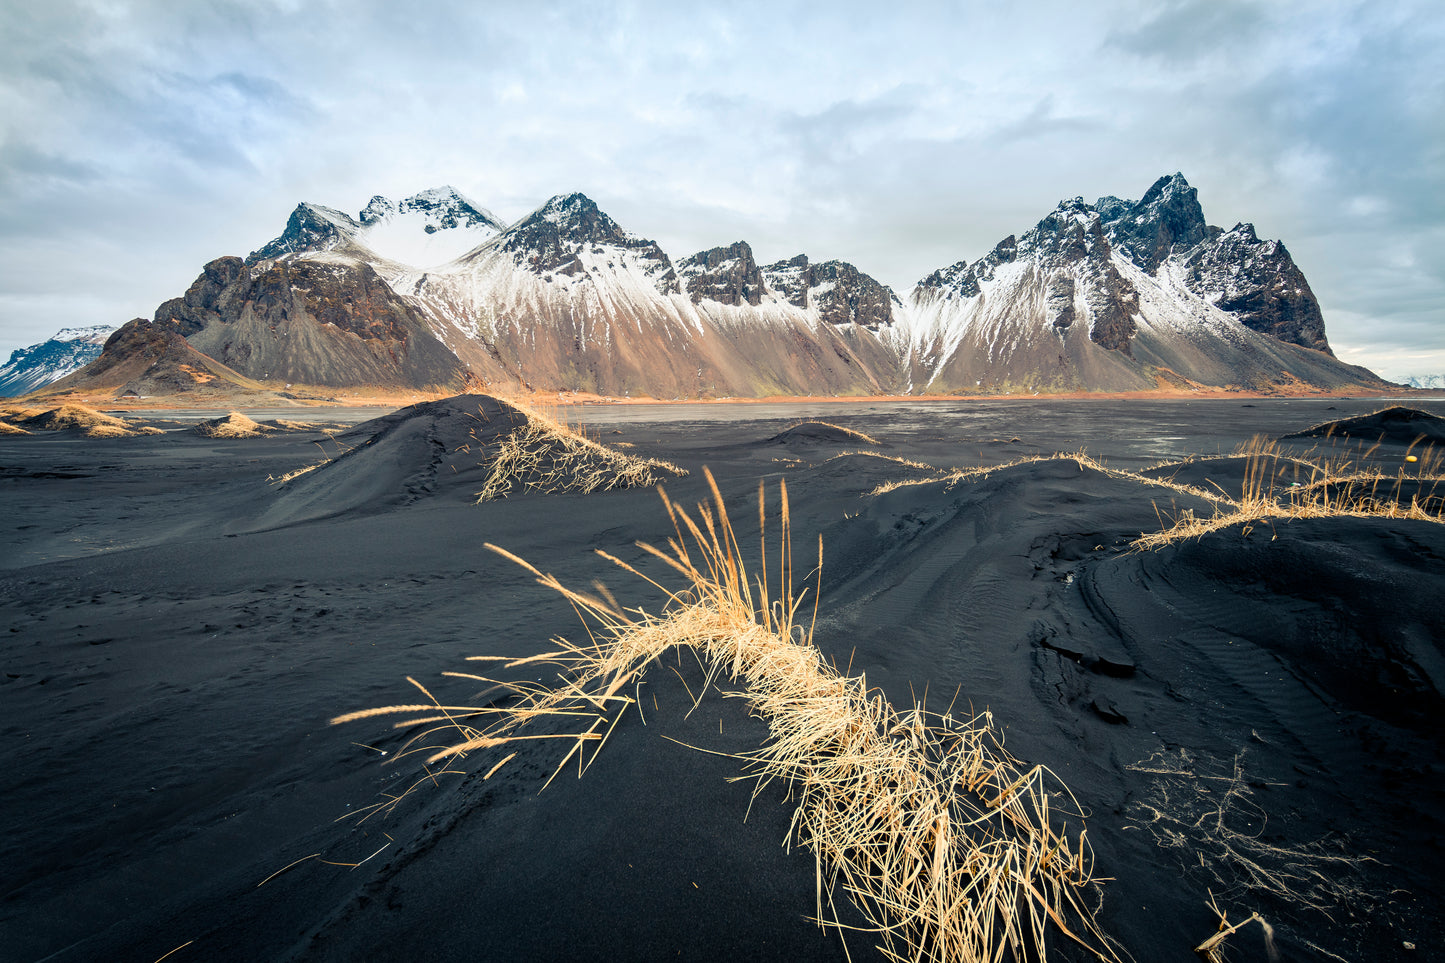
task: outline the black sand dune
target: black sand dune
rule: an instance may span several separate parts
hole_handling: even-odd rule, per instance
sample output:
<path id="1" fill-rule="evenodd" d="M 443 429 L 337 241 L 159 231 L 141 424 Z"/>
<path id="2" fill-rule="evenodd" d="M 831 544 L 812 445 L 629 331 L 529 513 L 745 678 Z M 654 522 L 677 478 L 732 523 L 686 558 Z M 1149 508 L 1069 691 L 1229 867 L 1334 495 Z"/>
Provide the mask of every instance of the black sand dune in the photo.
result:
<path id="1" fill-rule="evenodd" d="M 769 439 L 770 443 L 782 445 L 807 447 L 822 445 L 879 445 L 878 441 L 871 436 L 846 427 L 825 422 L 809 420 L 793 425 Z"/>
<path id="2" fill-rule="evenodd" d="M 661 608 L 658 591 L 596 558 L 598 547 L 671 582 L 633 543 L 672 535 L 655 492 L 643 489 L 472 502 L 456 447 L 474 429 L 463 401 L 428 413 L 398 412 L 341 438 L 352 452 L 277 489 L 269 480 L 317 461 L 316 434 L 275 434 L 236 444 L 187 437 L 85 439 L 64 433 L 0 438 L 0 760 L 4 773 L 0 957 L 19 960 L 258 960 L 845 959 L 837 934 L 816 929 L 813 856 L 783 849 L 791 812 L 778 785 L 753 800 L 733 758 L 758 744 L 764 732 L 739 701 L 711 692 L 690 712 L 703 675 L 690 657 L 654 667 L 636 692 L 646 717 L 624 719 L 581 780 L 573 763 L 539 796 L 564 750 L 535 742 L 485 780 L 504 753 L 480 752 L 430 783 L 415 762 L 392 760 L 410 733 L 378 720 L 328 726 L 338 712 L 419 698 L 409 674 L 445 701 L 500 699 L 485 683 L 440 674 L 478 669 L 467 655 L 528 655 L 581 632 L 569 607 L 481 544 L 494 541 L 581 589 L 600 576 L 624 603 Z M 949 480 L 887 458 L 794 450 L 784 462 L 767 440 L 798 416 L 681 408 L 589 412 L 596 430 L 623 427 L 637 454 L 672 459 L 692 473 L 666 485 L 673 500 L 690 505 L 707 496 L 702 464 L 715 471 L 746 550 L 757 543 L 756 486 L 787 480 L 799 576 L 825 540 L 818 646 L 895 702 L 990 709 L 1017 757 L 1053 769 L 1078 797 L 1101 877 L 1099 922 L 1137 961 L 1184 961 L 1217 926 L 1210 895 L 1234 922 L 1261 912 L 1285 960 L 1428 960 L 1445 942 L 1445 751 L 1437 731 L 1445 680 L 1438 602 L 1445 587 L 1445 526 L 1429 521 L 1323 518 L 1233 528 L 1143 554 L 1128 543 L 1172 511 L 1213 512 L 1206 500 L 1057 458 Z M 945 468 L 995 464 L 1021 452 L 1079 449 L 1131 470 L 1320 422 L 1326 402 L 1265 402 L 1243 414 L 1236 403 L 1069 402 L 850 406 L 847 424 L 889 441 L 888 453 Z M 1180 468 L 1227 488 L 1242 483 L 1243 467 L 1201 459 Z M 1229 938 L 1229 959 L 1267 960 L 1259 927 Z M 390 814 L 339 819 L 421 783 Z M 1089 959 L 1055 931 L 1049 959 Z M 848 935 L 852 959 L 877 959 L 865 934 Z M 1393 473 L 1407 441 L 1376 453 Z M 899 479 L 921 481 L 872 497 L 863 493 Z"/>
<path id="3" fill-rule="evenodd" d="M 488 483 L 500 446 L 512 433 L 538 420 L 519 408 L 489 395 L 460 395 L 438 401 L 416 404 L 341 432 L 334 437 L 335 455 L 316 462 L 314 468 L 280 483 L 275 501 L 261 515 L 260 528 L 347 513 L 372 513 L 410 504 L 424 497 L 441 496 L 453 501 L 475 502 Z M 562 467 L 558 439 L 542 437 L 527 447 L 534 457 L 499 494 L 523 492 L 540 484 L 539 479 L 594 466 L 601 452 L 594 445 Z"/>
<path id="4" fill-rule="evenodd" d="M 1321 438 L 1328 437 L 1358 439 L 1371 442 L 1384 441 L 1410 444 L 1422 438 L 1429 443 L 1445 443 L 1445 419 L 1426 411 L 1402 406 L 1391 406 L 1365 415 L 1325 422 L 1301 431 L 1288 434 L 1284 438 Z"/>

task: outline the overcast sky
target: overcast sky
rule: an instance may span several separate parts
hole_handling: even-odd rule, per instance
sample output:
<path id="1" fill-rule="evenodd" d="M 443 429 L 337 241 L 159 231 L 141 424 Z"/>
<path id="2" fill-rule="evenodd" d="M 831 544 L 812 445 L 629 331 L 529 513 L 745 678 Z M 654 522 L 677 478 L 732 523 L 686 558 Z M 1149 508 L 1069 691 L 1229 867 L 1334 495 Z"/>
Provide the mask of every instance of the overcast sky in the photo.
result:
<path id="1" fill-rule="evenodd" d="M 1159 175 L 1179 171 L 1195 186 L 1210 224 L 1254 223 L 1261 237 L 1283 239 L 1319 297 L 1336 354 L 1392 378 L 1445 371 L 1445 6 L 1438 2 L 1225 0 L 969 3 L 731 2 L 695 12 L 678 3 L 229 0 L 0 0 L 0 359 L 67 326 L 124 322 L 183 292 L 210 258 L 253 251 L 277 234 L 303 199 L 357 213 L 374 193 L 398 199 L 447 183 L 511 222 L 559 193 L 582 190 L 630 232 L 657 239 L 673 258 L 744 239 L 762 263 L 795 254 L 849 261 L 906 295 L 918 279 L 944 264 L 979 258 L 1005 235 L 1026 231 L 1066 196 L 1138 198 Z"/>

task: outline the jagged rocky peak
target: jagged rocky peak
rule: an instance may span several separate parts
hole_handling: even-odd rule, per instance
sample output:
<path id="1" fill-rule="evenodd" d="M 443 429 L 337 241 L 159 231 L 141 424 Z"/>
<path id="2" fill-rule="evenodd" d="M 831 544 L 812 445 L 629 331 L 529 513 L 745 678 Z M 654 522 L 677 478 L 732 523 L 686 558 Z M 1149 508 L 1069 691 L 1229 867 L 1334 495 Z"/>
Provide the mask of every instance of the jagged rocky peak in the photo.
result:
<path id="1" fill-rule="evenodd" d="M 846 262 L 833 260 L 812 266 L 812 284 L 809 290 L 809 298 L 818 311 L 821 320 L 835 325 L 854 324 L 877 331 L 894 323 L 894 307 L 902 304 L 890 288 Z"/>
<path id="2" fill-rule="evenodd" d="M 1111 217 L 1105 221 L 1111 242 L 1139 266 L 1151 274 L 1172 254 L 1184 252 L 1205 240 L 1210 232 L 1197 197 L 1197 190 L 1188 184 L 1181 173 L 1161 177 L 1152 185 L 1141 200 L 1122 211 L 1123 202 L 1116 198 L 1101 198 L 1101 204 L 1107 203 Z"/>
<path id="3" fill-rule="evenodd" d="M 782 260 L 766 266 L 760 269 L 769 288 L 800 309 L 809 307 L 808 293 L 813 283 L 811 265 L 806 254 L 800 254 L 791 259 Z"/>
<path id="4" fill-rule="evenodd" d="M 1009 235 L 997 244 L 993 250 L 975 262 L 960 261 L 950 266 L 937 270 L 917 283 L 915 290 L 915 299 L 949 298 L 973 298 L 981 292 L 981 282 L 993 280 L 998 266 L 1014 262 L 1018 255 L 1019 242 L 1014 235 Z"/>
<path id="5" fill-rule="evenodd" d="M 677 270 L 693 303 L 706 299 L 729 305 L 759 305 L 768 288 L 748 244 L 742 240 L 733 244 L 697 253 L 678 262 Z"/>
<path id="6" fill-rule="evenodd" d="M 1106 227 L 1112 224 L 1128 213 L 1134 205 L 1134 201 L 1122 199 L 1111 195 L 1106 195 L 1098 199 L 1094 205 L 1100 216 L 1101 220 Z"/>
<path id="7" fill-rule="evenodd" d="M 251 253 L 245 261 L 251 264 L 292 254 L 330 250 L 354 240 L 362 225 L 343 212 L 319 205 L 302 202 L 290 215 L 282 234 L 261 248 Z"/>
<path id="8" fill-rule="evenodd" d="M 1309 284 L 1281 241 L 1259 239 L 1252 224 L 1240 223 L 1227 232 L 1214 228 L 1209 239 L 1190 252 L 1185 260 L 1185 281 L 1192 291 L 1236 317 L 1244 326 L 1284 341 L 1330 354 L 1322 312 Z"/>
<path id="9" fill-rule="evenodd" d="M 1036 253 L 1050 264 L 1054 264 L 1094 257 L 1107 257 L 1111 250 L 1098 211 L 1079 197 L 1060 201 L 1055 210 L 1038 223 L 1035 228 L 1025 234 L 1012 257 Z"/>
<path id="10" fill-rule="evenodd" d="M 380 195 L 374 195 L 360 214 L 360 224 L 365 225 L 370 225 L 394 215 L 397 211 L 396 204 L 388 198 Z"/>
<path id="11" fill-rule="evenodd" d="M 677 273 L 670 260 L 655 241 L 637 237 L 624 230 L 583 193 L 572 193 L 555 197 L 498 236 L 501 249 L 511 254 L 515 263 L 548 280 L 558 275 L 574 278 L 586 275 L 589 266 L 616 269 L 621 261 L 632 263 L 662 294 L 679 294 L 681 290 Z"/>
<path id="12" fill-rule="evenodd" d="M 238 257 L 225 256 L 207 263 L 200 274 L 182 297 L 170 299 L 159 306 L 154 315 L 155 323 L 175 329 L 182 337 L 189 337 L 213 322 L 220 320 L 227 307 L 223 295 L 238 280 L 250 274 L 250 267 Z"/>

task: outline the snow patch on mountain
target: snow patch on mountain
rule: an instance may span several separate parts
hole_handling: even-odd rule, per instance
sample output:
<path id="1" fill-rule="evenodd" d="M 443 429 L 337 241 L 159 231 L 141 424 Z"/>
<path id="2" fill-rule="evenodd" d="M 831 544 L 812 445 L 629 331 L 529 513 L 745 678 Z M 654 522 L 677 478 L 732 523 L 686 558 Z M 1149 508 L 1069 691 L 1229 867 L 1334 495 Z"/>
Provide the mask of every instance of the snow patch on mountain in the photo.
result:
<path id="1" fill-rule="evenodd" d="M 380 195 L 373 197 L 361 214 L 359 229 L 354 239 L 382 258 L 410 266 L 429 267 L 442 264 L 460 257 L 496 236 L 506 227 L 494 214 L 450 187 L 428 189 L 397 204 Z"/>

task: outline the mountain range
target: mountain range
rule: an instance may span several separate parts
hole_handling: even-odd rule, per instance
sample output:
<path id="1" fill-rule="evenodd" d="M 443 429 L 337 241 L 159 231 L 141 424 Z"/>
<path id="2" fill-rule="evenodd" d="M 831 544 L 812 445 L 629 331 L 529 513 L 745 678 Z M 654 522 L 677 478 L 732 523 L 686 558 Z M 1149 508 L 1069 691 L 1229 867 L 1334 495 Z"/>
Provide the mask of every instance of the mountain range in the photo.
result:
<path id="1" fill-rule="evenodd" d="M 852 264 L 800 256 L 760 265 L 744 240 L 674 259 L 655 242 L 629 233 L 583 194 L 558 195 L 510 226 L 448 186 L 395 202 L 378 195 L 356 216 L 311 203 L 297 205 L 280 235 L 248 256 L 213 259 L 183 296 L 164 302 L 146 324 L 172 334 L 240 379 L 266 384 L 443 391 L 513 386 L 654 397 L 999 393 L 1221 388 L 1266 392 L 1389 386 L 1370 372 L 1333 357 L 1318 302 L 1282 242 L 1259 239 L 1249 223 L 1226 230 L 1207 224 L 1193 187 L 1177 173 L 1158 179 L 1139 200 L 1069 198 L 1022 235 L 1006 237 L 981 258 L 938 268 L 902 297 Z M 68 389 L 109 387 L 94 365 L 51 387 Z"/>

